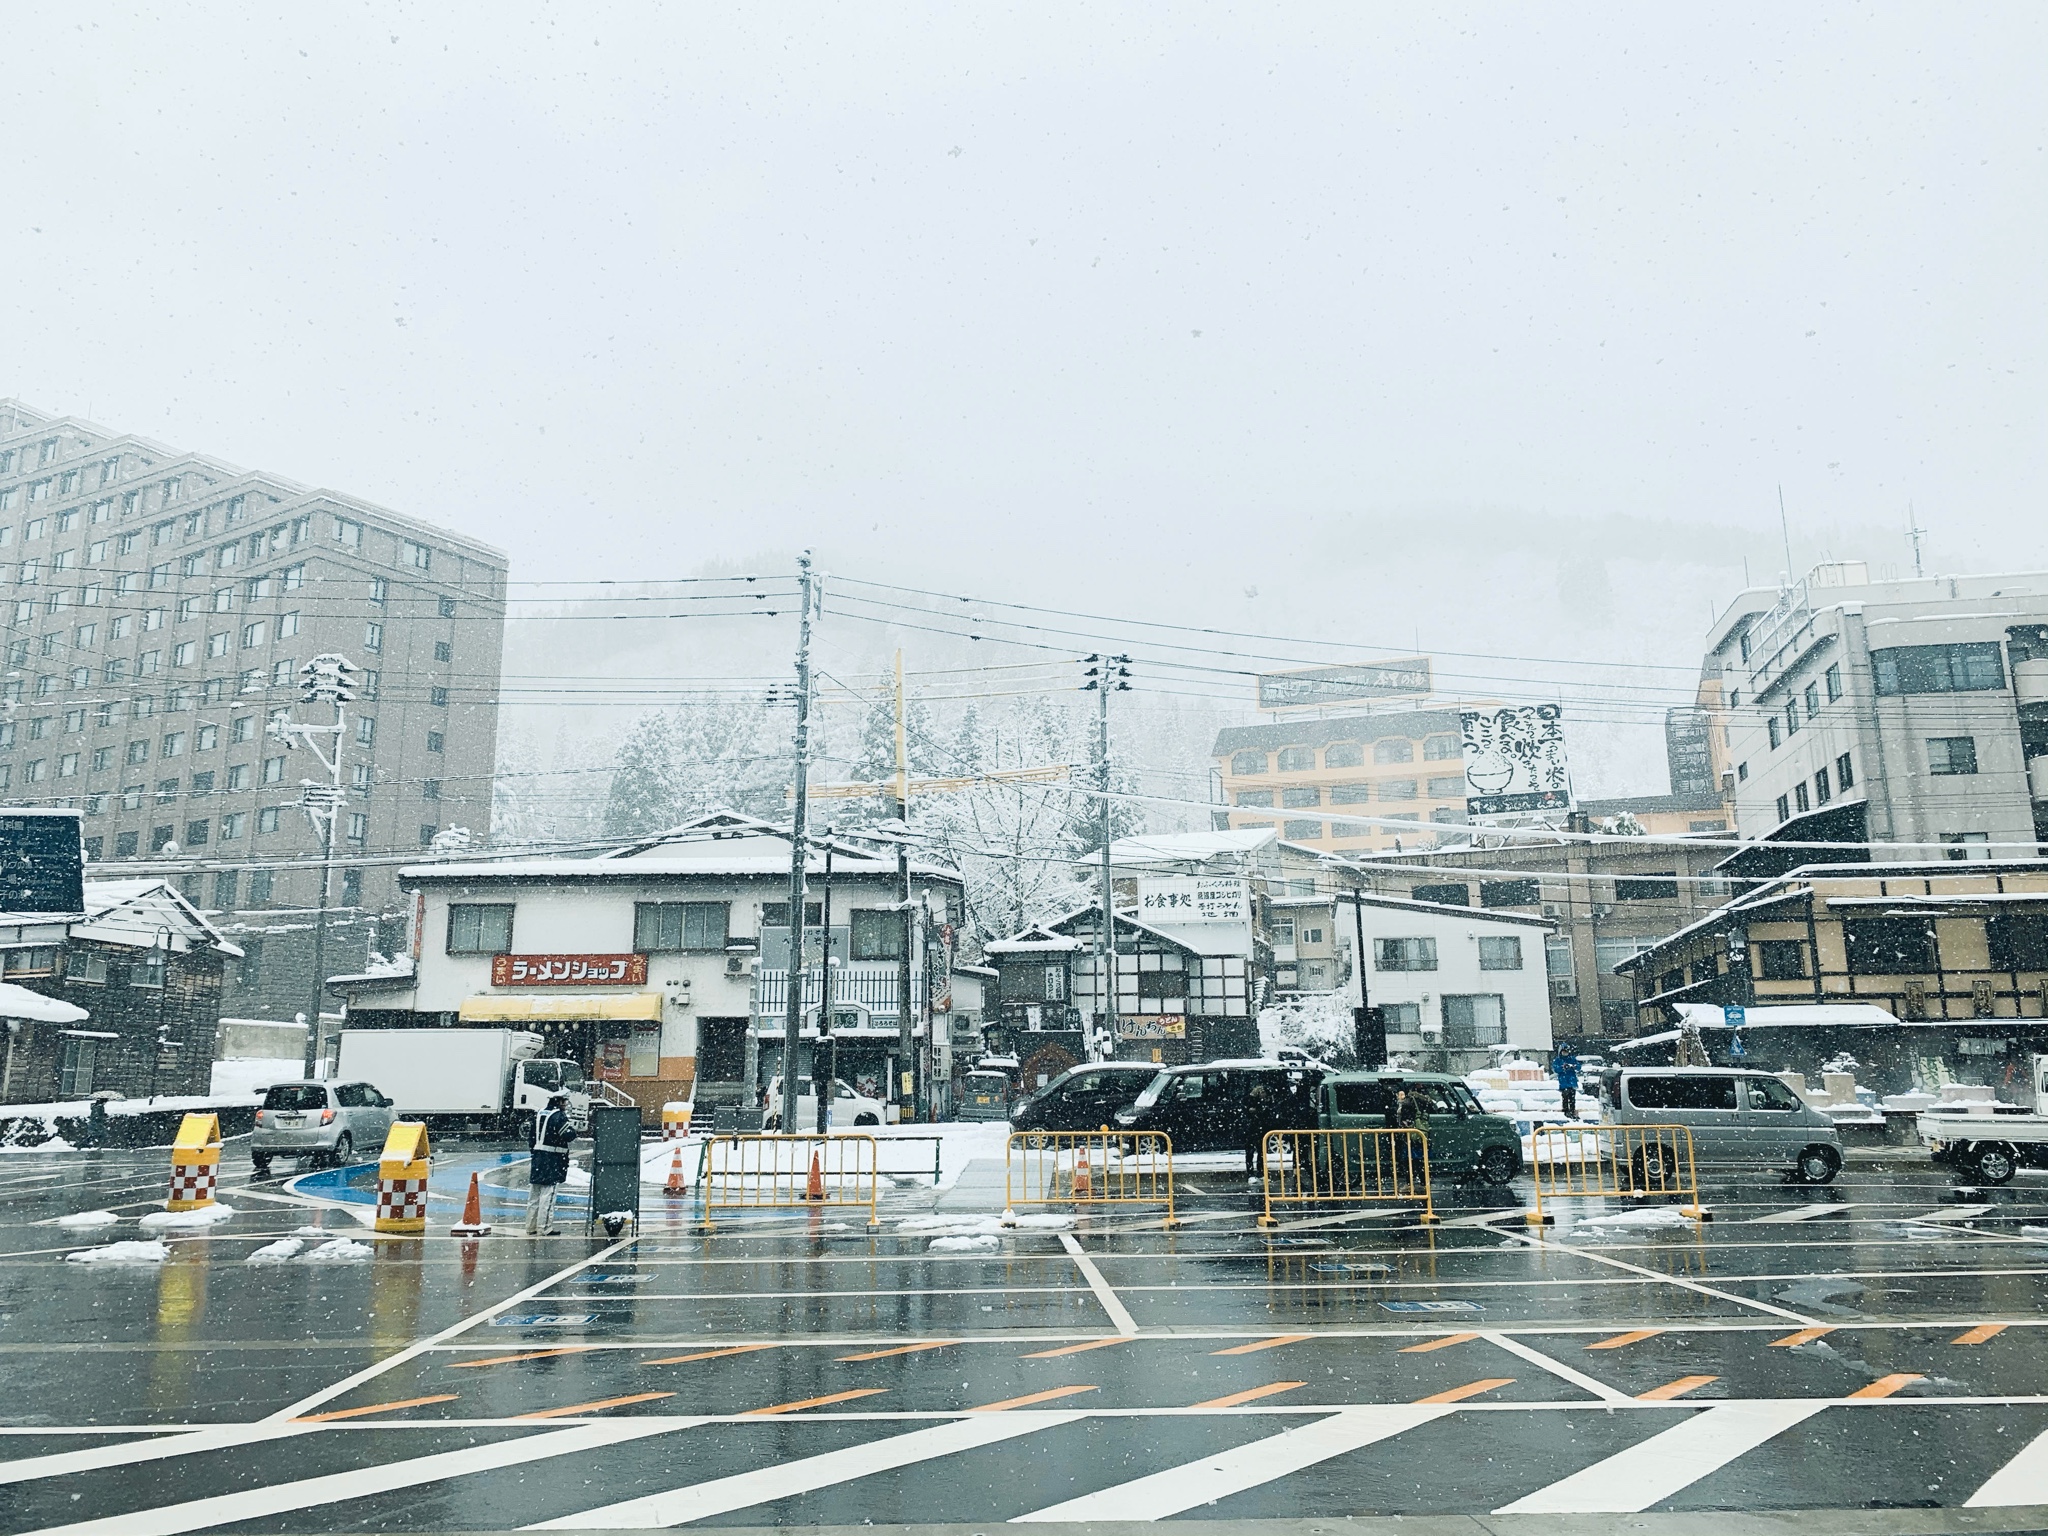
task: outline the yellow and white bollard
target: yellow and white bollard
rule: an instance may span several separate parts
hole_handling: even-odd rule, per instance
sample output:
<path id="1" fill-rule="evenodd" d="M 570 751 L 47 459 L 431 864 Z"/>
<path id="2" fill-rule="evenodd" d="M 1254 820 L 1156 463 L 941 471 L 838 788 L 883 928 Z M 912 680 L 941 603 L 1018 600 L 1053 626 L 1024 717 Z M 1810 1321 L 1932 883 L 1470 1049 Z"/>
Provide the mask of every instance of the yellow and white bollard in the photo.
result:
<path id="1" fill-rule="evenodd" d="M 379 1186 L 374 1231 L 380 1234 L 417 1236 L 426 1234 L 427 1190 L 431 1157 L 427 1128 L 424 1124 L 400 1121 L 392 1124 L 379 1160 Z"/>
<path id="2" fill-rule="evenodd" d="M 662 1104 L 662 1139 L 666 1141 L 683 1139 L 687 1135 L 694 1105 L 688 1101 L 672 1101 Z"/>
<path id="3" fill-rule="evenodd" d="M 191 1211 L 215 1204 L 218 1170 L 222 1147 L 218 1116 L 211 1113 L 189 1113 L 184 1116 L 172 1149 L 170 1189 L 165 1209 L 171 1212 Z"/>

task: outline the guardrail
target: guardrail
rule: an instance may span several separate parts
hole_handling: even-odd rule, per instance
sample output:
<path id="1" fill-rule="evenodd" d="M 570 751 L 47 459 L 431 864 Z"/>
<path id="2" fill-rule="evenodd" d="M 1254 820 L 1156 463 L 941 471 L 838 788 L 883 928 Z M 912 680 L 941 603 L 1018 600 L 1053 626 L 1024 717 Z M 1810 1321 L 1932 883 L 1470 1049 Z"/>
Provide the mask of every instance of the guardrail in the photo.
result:
<path id="1" fill-rule="evenodd" d="M 706 1231 L 714 1228 L 716 1210 L 817 1209 L 832 1207 L 866 1207 L 870 1230 L 878 1228 L 879 1152 L 875 1136 L 843 1134 L 825 1135 L 734 1135 L 707 1139 L 701 1158 L 699 1181 L 700 1218 Z"/>
<path id="2" fill-rule="evenodd" d="M 1168 1134 L 1155 1131 L 1115 1132 L 1104 1130 L 1089 1132 L 1045 1131 L 1012 1132 L 1007 1139 L 1005 1165 L 1005 1223 L 1014 1223 L 1016 1206 L 1028 1204 L 1089 1205 L 1165 1203 L 1167 1226 L 1179 1225 L 1174 1203 L 1172 1145 Z"/>
<path id="3" fill-rule="evenodd" d="M 1427 1134 L 1416 1128 L 1280 1129 L 1268 1132 L 1264 1142 L 1264 1210 L 1257 1223 L 1261 1227 L 1275 1226 L 1274 1205 L 1401 1204 L 1421 1202 L 1420 1222 L 1431 1226 L 1439 1221 L 1432 1204 Z"/>
<path id="4" fill-rule="evenodd" d="M 1700 1203 L 1692 1133 L 1686 1126 L 1657 1124 L 1605 1125 L 1543 1125 L 1532 1131 L 1530 1170 L 1537 1207 L 1525 1217 L 1527 1225 L 1550 1225 L 1555 1218 L 1544 1210 L 1545 1198 L 1643 1198 L 1671 1195 L 1690 1202 L 1679 1207 L 1681 1214 L 1697 1220 L 1711 1219 Z"/>

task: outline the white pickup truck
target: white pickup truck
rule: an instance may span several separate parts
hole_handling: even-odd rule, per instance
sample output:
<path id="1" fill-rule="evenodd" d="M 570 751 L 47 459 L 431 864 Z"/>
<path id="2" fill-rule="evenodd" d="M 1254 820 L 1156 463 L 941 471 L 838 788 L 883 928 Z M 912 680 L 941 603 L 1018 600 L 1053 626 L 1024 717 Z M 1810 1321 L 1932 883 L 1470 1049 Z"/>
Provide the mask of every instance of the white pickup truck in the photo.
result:
<path id="1" fill-rule="evenodd" d="M 2010 1181 L 2021 1166 L 2048 1166 L 2048 1116 L 2018 1106 L 1966 1101 L 1923 1108 L 1916 1120 L 1921 1140 L 1930 1148 L 1935 1162 L 1961 1168 L 1985 1185 L 2000 1185 Z"/>

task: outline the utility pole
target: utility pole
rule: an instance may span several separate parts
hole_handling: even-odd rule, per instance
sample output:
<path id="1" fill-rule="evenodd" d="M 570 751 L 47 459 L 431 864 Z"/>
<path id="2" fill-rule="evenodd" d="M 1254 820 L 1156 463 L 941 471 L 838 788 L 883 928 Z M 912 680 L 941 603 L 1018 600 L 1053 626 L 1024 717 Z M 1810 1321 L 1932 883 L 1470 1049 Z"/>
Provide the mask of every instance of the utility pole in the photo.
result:
<path id="1" fill-rule="evenodd" d="M 895 793 L 900 832 L 897 842 L 897 868 L 902 920 L 897 982 L 899 1030 L 895 1099 L 899 1107 L 899 1122 L 916 1118 L 918 1081 L 911 1009 L 912 975 L 911 960 L 916 919 L 913 909 L 908 850 L 910 831 L 908 820 L 909 774 L 907 751 L 907 717 L 902 652 L 899 647 L 894 657 L 895 747 L 896 776 Z"/>
<path id="2" fill-rule="evenodd" d="M 811 691 L 809 651 L 813 593 L 811 558 L 807 551 L 798 559 L 801 600 L 799 634 L 796 658 L 796 720 L 794 736 L 794 803 L 789 884 L 789 947 L 781 1076 L 782 1096 L 778 1122 L 784 1134 L 796 1134 L 798 1091 L 797 1065 L 800 1042 L 804 970 L 803 953 L 807 850 L 808 713 Z"/>
<path id="3" fill-rule="evenodd" d="M 326 726 L 275 719 L 269 727 L 270 734 L 289 749 L 306 746 L 328 772 L 329 782 L 301 779 L 299 804 L 322 839 L 322 863 L 314 932 L 313 964 L 303 1061 L 303 1075 L 312 1079 L 322 1052 L 321 1018 L 324 996 L 325 950 L 337 821 L 343 804 L 342 767 L 345 726 L 345 704 L 355 699 L 357 667 L 342 655 L 323 652 L 300 668 L 300 700 L 307 705 L 331 704 L 334 721 Z M 322 750 L 319 737 L 332 737 L 332 753 Z"/>
<path id="4" fill-rule="evenodd" d="M 1109 745 L 1109 696 L 1112 691 L 1129 691 L 1129 656 L 1089 655 L 1083 691 L 1098 691 L 1098 781 L 1101 823 L 1100 888 L 1101 921 L 1098 927 L 1096 950 L 1098 984 L 1103 988 L 1102 1031 L 1097 1041 L 1091 1043 L 1091 1059 L 1101 1060 L 1114 1049 L 1118 1001 L 1117 959 L 1113 925 L 1112 834 Z"/>
<path id="5" fill-rule="evenodd" d="M 1375 1016 L 1369 1001 L 1367 944 L 1363 915 L 1365 885 L 1362 876 L 1357 876 L 1353 887 L 1355 930 L 1355 963 L 1359 981 L 1360 1003 L 1355 1025 L 1354 1047 L 1360 1068 L 1377 1069 L 1386 1065 L 1387 1053 L 1384 1024 L 1375 1025 Z"/>
<path id="6" fill-rule="evenodd" d="M 1916 512 L 1909 501 L 1909 525 L 1907 533 L 1912 545 L 1913 552 L 1914 572 L 1916 579 L 1924 577 L 1922 550 L 1922 543 L 1927 531 L 1918 525 Z"/>
<path id="7" fill-rule="evenodd" d="M 823 1135 L 829 1128 L 830 1103 L 836 1092 L 836 1043 L 831 1044 L 833 991 L 832 954 L 832 917 L 834 829 L 828 825 L 824 837 L 824 860 L 821 928 L 823 936 L 818 1035 L 813 1049 L 812 1082 L 817 1105 L 816 1132 Z"/>

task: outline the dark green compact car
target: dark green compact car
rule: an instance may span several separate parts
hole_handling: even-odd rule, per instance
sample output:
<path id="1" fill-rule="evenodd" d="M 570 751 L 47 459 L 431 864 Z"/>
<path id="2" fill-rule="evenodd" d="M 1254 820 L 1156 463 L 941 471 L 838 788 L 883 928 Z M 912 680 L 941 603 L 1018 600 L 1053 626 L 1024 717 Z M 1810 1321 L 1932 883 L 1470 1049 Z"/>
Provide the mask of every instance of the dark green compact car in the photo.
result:
<path id="1" fill-rule="evenodd" d="M 1395 1071 L 1353 1071 L 1334 1074 L 1322 1082 L 1318 1121 L 1323 1129 L 1389 1129 L 1413 1124 L 1427 1135 L 1431 1178 L 1474 1178 L 1493 1185 L 1506 1185 L 1522 1168 L 1522 1142 L 1511 1120 L 1485 1112 L 1462 1079 L 1445 1074 Z M 1404 1110 L 1399 1096 L 1404 1090 L 1412 1107 Z"/>

